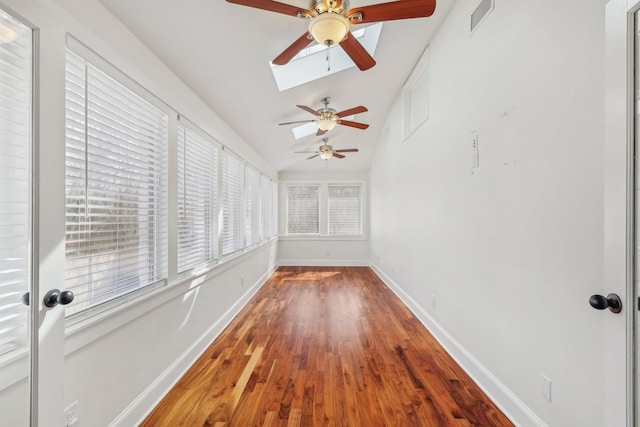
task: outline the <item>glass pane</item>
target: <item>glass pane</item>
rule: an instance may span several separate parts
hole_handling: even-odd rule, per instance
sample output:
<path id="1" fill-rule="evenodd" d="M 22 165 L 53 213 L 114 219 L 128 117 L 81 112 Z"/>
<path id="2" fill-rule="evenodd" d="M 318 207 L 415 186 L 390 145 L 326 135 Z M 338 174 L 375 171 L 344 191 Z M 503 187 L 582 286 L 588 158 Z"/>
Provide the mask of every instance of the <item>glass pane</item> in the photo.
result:
<path id="1" fill-rule="evenodd" d="M 29 289 L 30 277 L 31 193 L 32 65 L 32 30 L 6 13 L 0 10 L 0 426 L 16 426 L 29 425 L 30 396 L 29 379 L 29 309 L 22 302 L 22 297 Z"/>
<path id="2" fill-rule="evenodd" d="M 66 65 L 66 278 L 65 288 L 75 293 L 74 303 L 66 307 L 67 317 L 160 282 L 166 278 L 167 238 L 166 204 L 167 172 L 166 167 L 167 115 L 135 93 L 73 53 L 68 51 Z"/>
<path id="3" fill-rule="evenodd" d="M 320 189 L 318 185 L 292 185 L 287 187 L 287 234 L 319 234 L 320 206 Z"/>

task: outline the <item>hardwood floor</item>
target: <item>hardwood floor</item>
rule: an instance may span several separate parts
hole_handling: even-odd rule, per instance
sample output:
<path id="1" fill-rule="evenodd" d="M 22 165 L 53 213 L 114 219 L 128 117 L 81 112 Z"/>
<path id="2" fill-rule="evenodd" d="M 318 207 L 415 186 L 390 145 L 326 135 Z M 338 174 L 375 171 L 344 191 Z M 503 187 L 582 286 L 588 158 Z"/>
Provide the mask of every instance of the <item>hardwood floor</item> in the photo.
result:
<path id="1" fill-rule="evenodd" d="M 242 311 L 144 421 L 143 426 L 414 426 L 509 426 L 513 425 L 455 363 L 417 319 L 369 268 L 283 267 L 278 269 Z"/>

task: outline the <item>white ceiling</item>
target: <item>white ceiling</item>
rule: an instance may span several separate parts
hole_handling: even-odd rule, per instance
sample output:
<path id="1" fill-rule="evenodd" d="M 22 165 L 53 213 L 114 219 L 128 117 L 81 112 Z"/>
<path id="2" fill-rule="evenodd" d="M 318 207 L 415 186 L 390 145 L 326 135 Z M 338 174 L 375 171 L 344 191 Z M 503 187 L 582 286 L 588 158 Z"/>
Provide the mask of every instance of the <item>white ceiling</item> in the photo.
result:
<path id="1" fill-rule="evenodd" d="M 354 68 L 279 93 L 268 63 L 306 31 L 308 21 L 290 16 L 229 3 L 223 0 L 99 0 L 118 18 L 248 143 L 279 171 L 365 171 L 369 169 L 377 143 L 382 133 L 386 114 L 408 76 L 455 0 L 439 0 L 434 15 L 424 18 L 385 22 L 374 57 L 378 64 L 366 72 Z M 359 153 L 348 153 L 345 159 L 332 158 L 327 163 L 319 158 L 304 160 L 310 155 L 294 154 L 294 151 L 315 150 L 322 143 L 321 138 L 314 135 L 295 141 L 290 126 L 279 126 L 277 123 L 310 119 L 315 117 L 295 106 L 299 104 L 318 109 L 322 107 L 321 98 L 331 96 L 331 107 L 339 111 L 360 105 L 366 106 L 369 111 L 356 116 L 354 121 L 371 124 L 366 131 L 339 125 L 326 135 L 334 149 L 359 148 Z M 386 2 L 373 0 L 350 0 L 350 8 Z M 284 0 L 283 2 L 308 8 L 308 0 Z"/>

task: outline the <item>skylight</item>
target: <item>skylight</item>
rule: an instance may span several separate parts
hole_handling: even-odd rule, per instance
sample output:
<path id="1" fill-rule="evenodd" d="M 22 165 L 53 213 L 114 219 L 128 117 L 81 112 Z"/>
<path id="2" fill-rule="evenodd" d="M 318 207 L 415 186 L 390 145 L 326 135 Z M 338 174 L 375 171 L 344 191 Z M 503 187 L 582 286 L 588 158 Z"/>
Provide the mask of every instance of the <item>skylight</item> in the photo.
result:
<path id="1" fill-rule="evenodd" d="M 291 61 L 284 65 L 270 65 L 279 90 L 283 91 L 333 74 L 356 66 L 341 47 L 335 46 L 331 47 L 329 53 L 330 70 L 328 70 L 326 46 L 315 43 L 299 52 Z M 382 26 L 382 22 L 355 30 L 351 32 L 373 58 Z"/>

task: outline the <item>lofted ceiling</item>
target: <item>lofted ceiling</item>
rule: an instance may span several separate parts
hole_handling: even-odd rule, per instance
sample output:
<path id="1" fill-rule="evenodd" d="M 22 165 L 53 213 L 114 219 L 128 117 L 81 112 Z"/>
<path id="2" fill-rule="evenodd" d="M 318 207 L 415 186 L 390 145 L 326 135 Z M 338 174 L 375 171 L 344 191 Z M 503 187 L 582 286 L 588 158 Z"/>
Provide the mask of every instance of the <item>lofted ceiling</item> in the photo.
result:
<path id="1" fill-rule="evenodd" d="M 384 22 L 374 57 L 378 65 L 364 72 L 354 67 L 306 84 L 279 92 L 269 65 L 272 60 L 307 30 L 307 21 L 290 16 L 229 3 L 223 0 L 99 0 L 249 144 L 278 171 L 368 171 L 378 140 L 383 132 L 386 115 L 399 91 L 450 8 L 454 0 L 438 0 L 435 13 L 431 17 Z M 345 159 L 332 158 L 326 162 L 318 158 L 306 160 L 309 155 L 293 153 L 297 151 L 316 150 L 322 143 L 321 137 L 312 135 L 296 141 L 291 130 L 292 125 L 279 127 L 278 123 L 311 119 L 315 117 L 295 106 L 299 104 L 318 109 L 322 107 L 321 99 L 327 96 L 331 98 L 330 106 L 339 112 L 362 104 L 370 110 L 356 116 L 353 120 L 371 125 L 366 131 L 339 125 L 325 135 L 334 149 L 359 148 L 359 153 L 349 153 Z M 375 0 L 350 0 L 350 8 L 386 2 Z M 309 8 L 308 0 L 280 0 L 280 2 Z"/>

